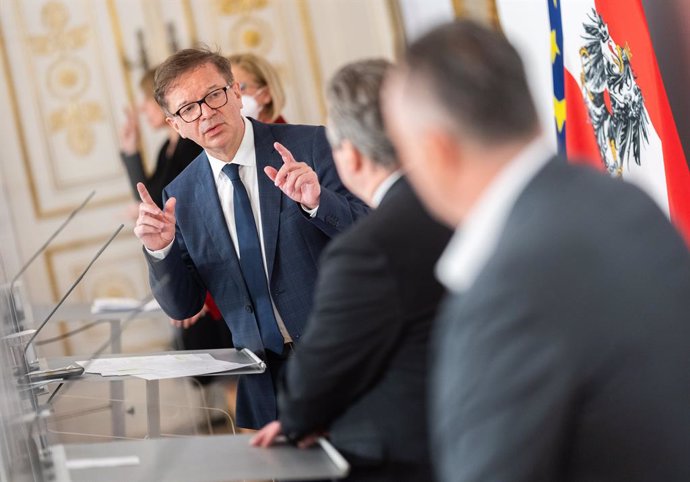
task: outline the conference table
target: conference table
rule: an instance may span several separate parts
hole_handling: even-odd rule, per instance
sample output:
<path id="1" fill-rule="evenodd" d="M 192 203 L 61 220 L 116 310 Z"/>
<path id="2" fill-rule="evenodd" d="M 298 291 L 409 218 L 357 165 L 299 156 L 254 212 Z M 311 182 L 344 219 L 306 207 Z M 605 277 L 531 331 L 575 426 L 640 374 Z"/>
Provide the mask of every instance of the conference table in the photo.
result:
<path id="1" fill-rule="evenodd" d="M 283 442 L 269 448 L 260 448 L 249 446 L 250 435 L 219 435 L 120 441 L 100 443 L 55 445 L 51 447 L 56 482 L 120 482 L 153 481 L 206 482 L 244 480 L 268 480 L 273 479 L 288 480 L 341 479 L 349 473 L 349 464 L 333 447 L 329 442 L 322 438 L 313 446 L 307 449 L 301 449 Z"/>
<path id="2" fill-rule="evenodd" d="M 58 482 L 90 482 L 96 480 L 106 482 L 163 480 L 167 481 L 204 482 L 238 480 L 309 480 L 340 479 L 349 473 L 349 464 L 326 439 L 321 438 L 310 449 L 299 449 L 283 441 L 270 448 L 256 448 L 249 444 L 250 435 L 229 435 L 161 437 L 159 380 L 141 380 L 146 383 L 147 439 L 51 445 L 50 449 L 53 462 L 54 479 Z M 125 312 L 89 313 L 87 305 L 64 307 L 60 314 L 60 319 L 110 323 L 111 329 L 111 353 L 99 355 L 99 359 L 138 356 L 192 354 L 209 354 L 219 360 L 240 363 L 242 367 L 233 370 L 206 374 L 215 377 L 259 374 L 265 372 L 266 364 L 249 350 L 226 349 L 170 351 L 130 354 L 117 353 L 121 350 L 121 323 L 129 315 Z M 107 377 L 86 372 L 77 378 L 63 381 L 67 384 L 109 382 L 116 395 L 122 393 L 122 382 L 136 378 L 129 375 Z M 63 367 L 89 358 L 82 355 L 39 358 L 38 363 L 41 370 Z M 124 420 L 125 405 L 123 397 L 113 397 L 113 435 L 125 435 Z M 64 382 L 56 379 L 51 384 Z"/>
<path id="3" fill-rule="evenodd" d="M 242 364 L 242 367 L 233 370 L 204 374 L 211 377 L 248 375 L 264 373 L 266 367 L 265 363 L 249 350 L 245 349 L 225 348 L 227 349 L 197 350 L 168 351 L 140 354 L 102 354 L 99 359 L 119 358 L 137 356 L 210 354 L 214 359 Z M 160 416 L 160 394 L 159 379 L 147 380 L 139 379 L 146 383 L 147 436 L 151 438 L 160 436 L 161 421 Z M 65 381 L 67 383 L 100 382 L 121 383 L 126 380 L 133 380 L 138 378 L 130 375 L 118 376 L 104 376 L 85 372 L 82 376 Z M 71 365 L 79 361 L 85 360 L 85 356 L 60 356 L 62 357 L 39 358 L 39 366 L 41 370 L 54 369 Z M 113 434 L 117 436 L 124 436 L 124 397 L 117 399 L 113 398 Z M 61 379 L 53 382 L 60 383 Z"/>

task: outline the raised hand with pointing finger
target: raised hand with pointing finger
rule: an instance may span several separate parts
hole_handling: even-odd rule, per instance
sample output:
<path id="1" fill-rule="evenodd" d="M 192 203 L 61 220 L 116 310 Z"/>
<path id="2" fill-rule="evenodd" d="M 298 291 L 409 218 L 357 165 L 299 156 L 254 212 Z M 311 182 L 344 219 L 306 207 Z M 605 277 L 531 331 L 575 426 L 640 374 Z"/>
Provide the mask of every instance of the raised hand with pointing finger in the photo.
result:
<path id="1" fill-rule="evenodd" d="M 280 143 L 275 142 L 274 147 L 281 155 L 284 165 L 278 170 L 270 166 L 265 166 L 264 171 L 277 187 L 293 200 L 301 204 L 308 209 L 313 209 L 319 206 L 321 188 L 317 174 L 308 164 L 296 161 L 291 152 Z"/>
<path id="2" fill-rule="evenodd" d="M 298 342 L 309 314 L 318 270 L 318 258 L 331 239 L 368 212 L 368 208 L 343 185 L 337 173 L 323 126 L 266 124 L 242 115 L 243 106 L 241 80 L 234 78 L 230 62 L 220 54 L 203 49 L 181 49 L 157 68 L 155 79 L 156 98 L 166 114 L 166 121 L 181 137 L 197 143 L 204 151 L 161 190 L 168 202 L 156 210 L 142 189 L 142 202 L 135 232 L 148 249 L 145 253 L 152 290 L 166 315 L 188 326 L 202 307 L 207 291 L 212 294 L 237 346 L 251 350 L 268 361 L 265 373 L 243 378 L 238 390 L 235 425 L 245 428 L 259 428 L 276 418 L 276 396 L 273 381 L 293 343 Z M 283 158 L 276 164 L 276 152 Z"/>
<path id="3" fill-rule="evenodd" d="M 163 211 L 155 204 L 143 183 L 137 183 L 137 189 L 142 202 L 139 205 L 139 215 L 135 223 L 134 233 L 142 242 L 146 248 L 152 251 L 157 251 L 169 245 L 173 240 L 175 236 L 175 209 L 176 199 L 172 197 L 166 201 Z"/>

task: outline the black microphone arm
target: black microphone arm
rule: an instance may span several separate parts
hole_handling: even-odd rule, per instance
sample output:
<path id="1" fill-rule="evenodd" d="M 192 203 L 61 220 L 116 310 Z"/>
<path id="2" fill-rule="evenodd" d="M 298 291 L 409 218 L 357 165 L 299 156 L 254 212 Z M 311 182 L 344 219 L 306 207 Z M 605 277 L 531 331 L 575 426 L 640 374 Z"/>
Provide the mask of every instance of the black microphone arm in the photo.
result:
<path id="1" fill-rule="evenodd" d="M 138 317 L 145 309 L 147 304 L 154 299 L 153 293 L 142 299 L 136 307 L 129 311 L 128 315 L 120 321 L 120 334 L 122 334 L 132 321 Z M 91 355 L 86 358 L 86 362 L 83 366 L 85 373 L 94 361 L 96 361 L 107 347 L 111 345 L 116 335 L 112 334 Z M 54 404 L 58 397 L 56 396 L 64 384 L 67 387 L 61 392 L 61 396 L 67 393 L 68 387 L 79 378 L 71 378 L 60 383 L 47 400 L 46 405 Z M 160 286 L 165 287 L 170 280 L 170 275 L 164 275 L 160 281 Z"/>
<path id="2" fill-rule="evenodd" d="M 63 303 L 80 282 L 94 263 L 120 232 L 124 228 L 124 224 L 120 224 L 120 225 L 94 256 L 86 267 L 55 306 L 36 330 L 26 344 L 23 351 L 24 358 L 26 358 L 26 354 L 30 345 L 47 323 L 52 316 Z"/>
<path id="3" fill-rule="evenodd" d="M 9 291 L 10 295 L 10 302 L 12 303 L 12 307 L 14 310 L 14 288 L 15 284 L 19 278 L 41 253 L 43 253 L 47 247 L 67 225 L 86 205 L 93 197 L 97 191 L 92 191 L 80 205 L 74 209 L 57 229 L 45 242 L 31 257 L 22 267 L 19 271 L 13 278 L 10 283 Z M 19 320 L 15 320 L 15 331 L 20 331 Z"/>

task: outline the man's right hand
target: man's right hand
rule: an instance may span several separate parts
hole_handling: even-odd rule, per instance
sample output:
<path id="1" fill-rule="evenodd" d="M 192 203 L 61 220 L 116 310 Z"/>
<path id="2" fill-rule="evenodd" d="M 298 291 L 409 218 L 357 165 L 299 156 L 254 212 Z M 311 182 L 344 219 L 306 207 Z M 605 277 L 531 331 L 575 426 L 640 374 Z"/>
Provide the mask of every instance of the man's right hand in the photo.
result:
<path id="1" fill-rule="evenodd" d="M 257 447 L 262 447 L 264 448 L 272 446 L 276 441 L 282 430 L 282 426 L 280 421 L 276 420 L 267 424 L 254 435 L 250 440 L 250 445 Z"/>
<path id="2" fill-rule="evenodd" d="M 142 202 L 139 205 L 139 214 L 135 224 L 134 233 L 142 242 L 145 247 L 151 251 L 157 251 L 167 246 L 173 241 L 175 234 L 175 226 L 176 222 L 174 213 L 175 209 L 176 199 L 173 197 L 167 200 L 163 211 L 155 204 L 143 183 L 137 183 L 137 189 Z"/>

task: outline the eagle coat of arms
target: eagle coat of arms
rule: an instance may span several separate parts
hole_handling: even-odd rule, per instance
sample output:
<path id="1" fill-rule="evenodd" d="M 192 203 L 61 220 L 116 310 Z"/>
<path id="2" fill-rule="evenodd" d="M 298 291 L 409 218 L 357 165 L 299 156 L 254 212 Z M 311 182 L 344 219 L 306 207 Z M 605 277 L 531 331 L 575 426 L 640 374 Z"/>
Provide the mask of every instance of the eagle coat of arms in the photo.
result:
<path id="1" fill-rule="evenodd" d="M 610 36 L 607 24 L 594 8 L 588 17 L 589 21 L 583 24 L 585 33 L 582 37 L 586 44 L 579 51 L 582 67 L 580 76 L 583 95 L 604 165 L 610 174 L 617 177 L 621 177 L 624 165 L 629 165 L 631 158 L 637 165 L 641 165 L 641 142 L 648 143 L 649 118 L 641 90 L 637 83 L 630 62 L 632 54 L 628 45 L 623 48 L 616 44 Z"/>

